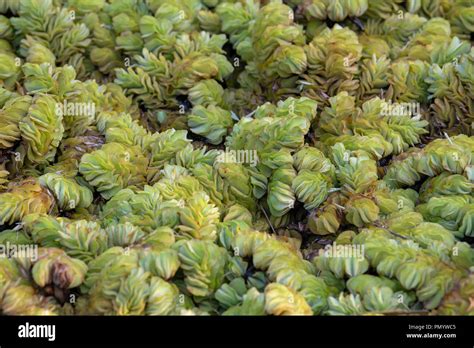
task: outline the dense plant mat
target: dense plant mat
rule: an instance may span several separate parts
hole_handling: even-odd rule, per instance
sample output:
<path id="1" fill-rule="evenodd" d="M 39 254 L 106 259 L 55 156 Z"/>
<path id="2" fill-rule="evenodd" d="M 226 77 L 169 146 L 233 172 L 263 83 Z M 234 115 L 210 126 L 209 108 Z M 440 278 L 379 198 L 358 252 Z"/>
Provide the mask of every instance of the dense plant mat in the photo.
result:
<path id="1" fill-rule="evenodd" d="M 474 52 L 471 42 L 474 25 L 474 0 L 313 0 L 265 1 L 249 0 L 0 0 L 0 312 L 5 315 L 401 315 L 411 314 L 474 315 L 474 130 Z"/>

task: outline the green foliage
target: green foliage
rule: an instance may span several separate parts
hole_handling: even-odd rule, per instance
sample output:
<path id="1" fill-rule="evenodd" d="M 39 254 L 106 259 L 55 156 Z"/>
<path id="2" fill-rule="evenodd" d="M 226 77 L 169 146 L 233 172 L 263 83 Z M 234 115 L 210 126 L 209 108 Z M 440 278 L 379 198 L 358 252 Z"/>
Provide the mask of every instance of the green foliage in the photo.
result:
<path id="1" fill-rule="evenodd" d="M 423 310 L 431 314 L 472 314 L 474 252 L 469 240 L 474 236 L 473 166 L 474 142 L 474 52 L 470 41 L 474 26 L 473 1 L 388 0 L 268 0 L 115 0 L 0 0 L 0 245 L 4 253 L 15 247 L 18 252 L 0 260 L 0 313 L 8 315 L 403 315 Z"/>

